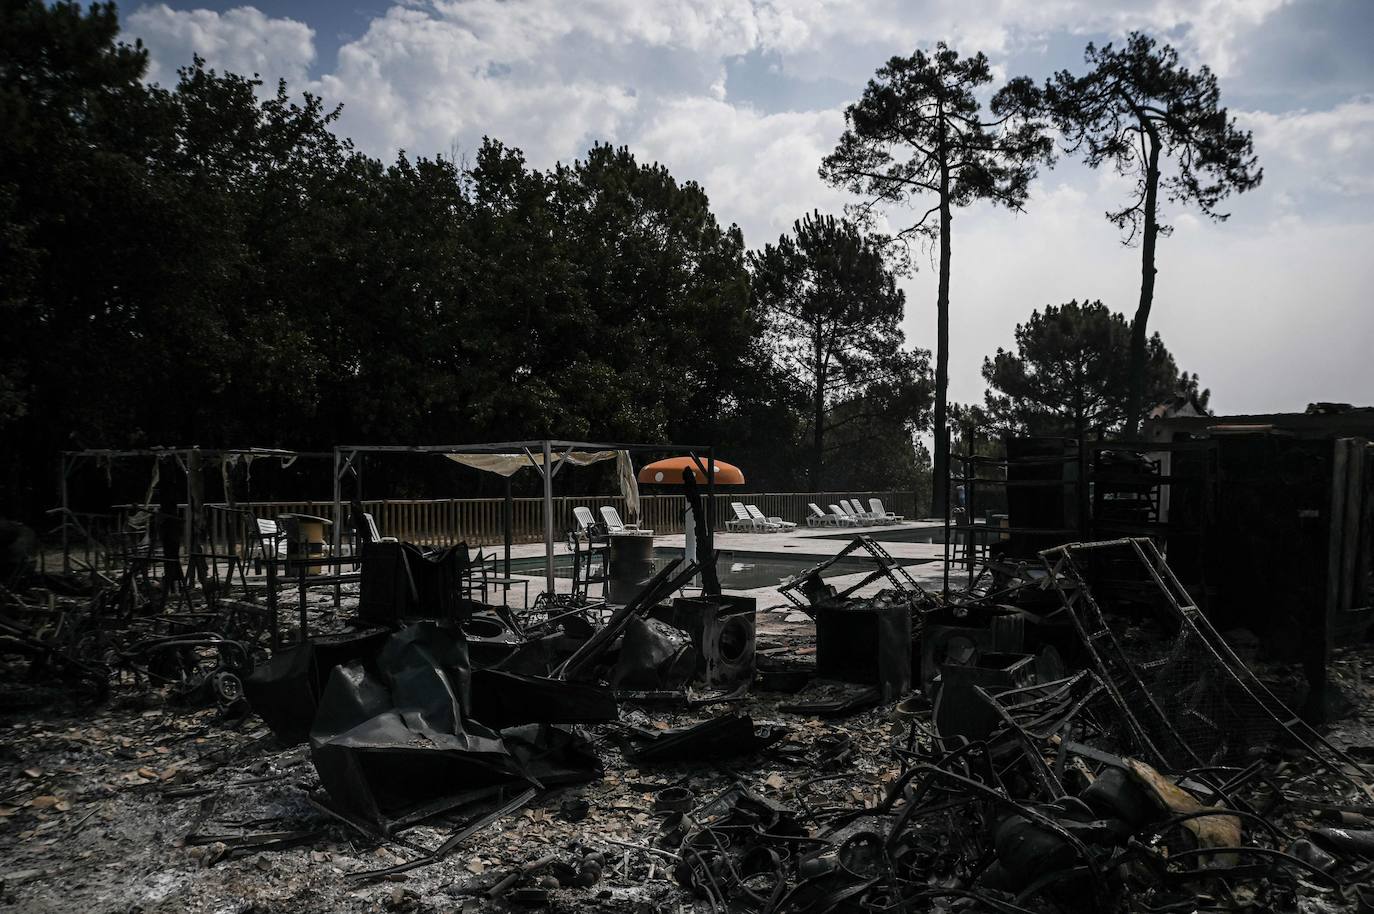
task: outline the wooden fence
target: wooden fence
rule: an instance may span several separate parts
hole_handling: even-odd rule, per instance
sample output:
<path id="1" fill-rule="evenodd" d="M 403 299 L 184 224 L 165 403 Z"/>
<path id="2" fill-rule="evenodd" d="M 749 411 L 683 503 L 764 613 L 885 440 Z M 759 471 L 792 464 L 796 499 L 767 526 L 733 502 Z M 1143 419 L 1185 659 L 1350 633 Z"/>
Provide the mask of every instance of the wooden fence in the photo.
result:
<path id="1" fill-rule="evenodd" d="M 424 545 L 497 544 L 503 541 L 504 498 L 474 499 L 364 500 L 364 507 L 374 518 L 382 535 Z M 888 511 L 909 517 L 915 513 L 913 492 L 882 491 L 872 492 L 800 493 L 735 493 L 716 495 L 715 528 L 724 531 L 726 520 L 734 518 L 730 503 L 735 501 L 757 505 L 766 516 L 775 516 L 804 525 L 810 501 L 824 508 L 842 498 L 859 499 L 866 508 L 871 497 L 880 498 Z M 640 498 L 639 524 L 660 534 L 681 533 L 685 498 L 680 495 L 645 495 Z M 626 522 L 631 521 L 621 496 L 554 497 L 554 536 L 560 539 L 575 526 L 573 507 L 588 505 L 599 518 L 599 507 L 612 504 Z M 514 543 L 530 543 L 543 541 L 543 498 L 513 498 L 512 503 L 512 531 Z M 334 503 L 330 501 L 274 501 L 242 503 L 236 507 L 263 519 L 294 512 L 331 518 Z M 235 516 L 210 504 L 209 522 L 214 543 L 227 543 L 227 526 Z"/>
<path id="2" fill-rule="evenodd" d="M 382 535 L 424 545 L 441 546 L 465 542 L 474 545 L 496 545 L 503 542 L 504 498 L 473 499 L 367 500 L 362 504 L 373 516 Z M 858 499 L 865 508 L 870 498 L 880 498 L 888 511 L 913 518 L 915 493 L 895 491 L 811 493 L 758 493 L 730 492 L 716 496 L 715 527 L 720 532 L 734 515 L 729 503 L 736 501 L 757 505 L 767 517 L 780 517 L 804 526 L 810 501 L 825 509 L 841 499 Z M 128 517 L 132 510 L 126 505 L 117 514 L 71 514 L 55 518 L 58 525 L 43 538 L 51 544 L 59 539 L 63 524 L 67 526 L 66 553 L 59 547 L 55 558 L 59 568 L 68 567 L 67 556 L 89 566 L 113 568 L 120 564 L 121 540 L 128 539 Z M 268 520 L 289 512 L 331 518 L 333 501 L 304 500 L 238 503 L 230 510 L 220 503 L 206 503 L 204 550 L 222 555 L 232 540 L 242 551 L 249 515 Z M 685 499 L 680 495 L 642 495 L 638 523 L 658 534 L 681 533 Z M 612 504 L 627 522 L 631 521 L 621 496 L 554 497 L 554 537 L 560 541 L 576 526 L 572 508 L 586 505 L 599 518 L 599 507 Z M 512 498 L 512 542 L 535 543 L 543 541 L 543 499 Z M 46 550 L 39 550 L 40 562 L 45 571 L 50 563 Z M 184 525 L 186 505 L 178 505 Z"/>

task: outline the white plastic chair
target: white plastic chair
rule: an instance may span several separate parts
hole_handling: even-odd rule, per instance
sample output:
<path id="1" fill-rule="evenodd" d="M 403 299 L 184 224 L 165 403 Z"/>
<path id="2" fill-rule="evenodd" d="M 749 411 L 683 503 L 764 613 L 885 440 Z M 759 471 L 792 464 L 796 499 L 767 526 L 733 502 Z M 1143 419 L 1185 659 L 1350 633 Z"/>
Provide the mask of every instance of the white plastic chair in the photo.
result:
<path id="1" fill-rule="evenodd" d="M 578 532 L 584 535 L 589 535 L 589 531 L 596 523 L 595 518 L 590 508 L 586 506 L 575 506 L 573 509 L 573 515 L 578 524 L 579 528 Z"/>
<path id="2" fill-rule="evenodd" d="M 368 530 L 369 538 L 370 542 L 384 542 L 393 543 L 399 541 L 397 537 L 391 536 L 385 537 L 381 535 L 373 514 L 365 511 L 362 516 Z"/>
<path id="3" fill-rule="evenodd" d="M 569 532 L 568 537 L 570 548 L 582 548 L 583 544 L 589 549 L 606 545 L 606 535 L 607 531 L 600 529 L 590 507 L 584 506 L 575 506 L 572 511 L 577 527 Z"/>
<path id="4" fill-rule="evenodd" d="M 276 520 L 250 516 L 251 523 L 248 533 L 248 548 L 254 562 L 255 573 L 261 570 L 262 562 L 279 558 L 287 535 Z"/>

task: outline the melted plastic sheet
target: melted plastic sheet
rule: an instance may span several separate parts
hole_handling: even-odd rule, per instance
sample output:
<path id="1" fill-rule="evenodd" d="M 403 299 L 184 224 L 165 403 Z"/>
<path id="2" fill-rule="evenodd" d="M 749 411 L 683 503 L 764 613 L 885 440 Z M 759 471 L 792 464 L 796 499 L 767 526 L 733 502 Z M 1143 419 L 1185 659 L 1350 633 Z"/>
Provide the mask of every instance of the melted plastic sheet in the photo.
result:
<path id="1" fill-rule="evenodd" d="M 413 820 L 418 811 L 441 812 L 446 797 L 458 799 L 475 788 L 516 781 L 540 785 L 595 779 L 601 775 L 601 764 L 581 736 L 542 723 L 496 731 L 471 718 L 471 668 L 462 632 L 421 621 L 390 636 L 373 663 L 354 661 L 333 668 L 310 733 L 312 759 L 332 805 L 341 813 L 387 833 L 398 820 Z"/>

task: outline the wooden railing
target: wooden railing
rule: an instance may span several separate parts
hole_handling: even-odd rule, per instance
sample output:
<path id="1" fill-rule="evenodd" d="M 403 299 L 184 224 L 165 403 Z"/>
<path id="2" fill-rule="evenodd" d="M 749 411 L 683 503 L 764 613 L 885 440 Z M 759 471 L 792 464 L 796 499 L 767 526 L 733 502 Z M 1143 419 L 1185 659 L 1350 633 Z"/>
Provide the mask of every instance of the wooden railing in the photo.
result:
<path id="1" fill-rule="evenodd" d="M 504 498 L 474 499 L 364 500 L 364 508 L 373 515 L 381 534 L 424 545 L 495 544 L 503 542 Z M 824 508 L 842 498 L 859 499 L 865 508 L 870 497 L 880 498 L 888 511 L 911 517 L 915 500 L 912 492 L 883 491 L 872 492 L 800 493 L 733 493 L 716 495 L 715 528 L 724 531 L 726 521 L 734 517 L 729 504 L 734 501 L 757 505 L 766 516 L 775 516 L 804 525 L 809 501 Z M 685 498 L 680 495 L 641 495 L 639 524 L 661 534 L 681 533 Z M 622 496 L 562 496 L 553 498 L 554 535 L 560 539 L 576 526 L 572 508 L 586 505 L 599 517 L 599 507 L 612 504 L 626 522 L 630 520 Z M 512 541 L 518 544 L 543 541 L 543 500 L 539 498 L 513 498 L 512 503 Z M 274 501 L 243 503 L 235 506 L 260 518 L 274 518 L 281 514 L 296 513 L 332 517 L 332 501 Z M 208 511 L 213 540 L 220 544 L 227 543 L 227 525 L 234 515 L 222 510 Z"/>
<path id="2" fill-rule="evenodd" d="M 395 499 L 363 501 L 365 509 L 372 514 L 382 535 L 424 545 L 440 546 L 466 542 L 472 545 L 495 545 L 503 542 L 504 498 L 472 499 Z M 112 515 L 73 514 L 56 520 L 58 526 L 43 538 L 57 552 L 51 559 L 40 549 L 44 571 L 55 561 L 58 567 L 69 567 L 61 548 L 61 527 L 65 521 L 67 556 L 87 566 L 115 568 L 127 525 L 128 510 Z M 720 532 L 734 515 L 729 504 L 734 501 L 757 505 L 767 517 L 780 517 L 804 526 L 810 501 L 824 508 L 844 498 L 857 499 L 866 508 L 871 497 L 880 498 L 888 511 L 911 518 L 914 514 L 913 492 L 881 491 L 875 492 L 791 493 L 729 492 L 716 496 L 715 527 Z M 242 554 L 249 517 L 272 519 L 288 512 L 332 518 L 333 502 L 319 500 L 238 503 L 232 511 L 221 504 L 206 504 L 203 550 L 224 555 L 231 541 Z M 680 495 L 641 495 L 639 524 L 660 534 L 681 534 L 685 498 Z M 599 519 L 599 507 L 612 504 L 626 522 L 631 520 L 621 496 L 570 496 L 553 498 L 553 526 L 555 538 L 561 541 L 576 525 L 572 511 L 576 506 L 588 506 Z M 531 543 L 543 541 L 543 502 L 541 498 L 512 498 L 512 542 Z M 186 505 L 177 506 L 184 522 Z M 346 530 L 341 537 L 348 542 L 352 533 Z"/>

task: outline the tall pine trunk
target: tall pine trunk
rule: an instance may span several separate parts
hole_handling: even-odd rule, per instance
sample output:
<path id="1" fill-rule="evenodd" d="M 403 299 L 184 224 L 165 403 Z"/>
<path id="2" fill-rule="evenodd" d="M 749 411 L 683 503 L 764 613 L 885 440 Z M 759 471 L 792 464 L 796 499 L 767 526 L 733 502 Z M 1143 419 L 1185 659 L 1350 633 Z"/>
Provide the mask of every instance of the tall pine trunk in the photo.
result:
<path id="1" fill-rule="evenodd" d="M 1160 143 L 1151 130 L 1144 205 L 1144 231 L 1142 241 L 1141 283 L 1139 303 L 1132 323 L 1130 344 L 1127 411 L 1123 434 L 1128 440 L 1137 437 L 1144 407 L 1145 361 L 1148 321 L 1153 301 L 1156 273 L 1155 259 L 1158 228 L 1156 209 L 1159 174 Z"/>
<path id="2" fill-rule="evenodd" d="M 814 328 L 814 375 L 815 387 L 813 397 L 813 449 L 810 488 L 812 492 L 821 492 L 824 457 L 824 433 L 826 370 L 823 347 L 824 343 L 823 329 L 818 323 Z"/>
<path id="3" fill-rule="evenodd" d="M 932 513 L 937 517 L 944 517 L 947 509 L 950 469 L 949 453 L 950 439 L 947 414 L 947 399 L 949 350 L 949 291 L 951 254 L 950 239 L 951 208 L 949 202 L 949 170 L 942 164 L 939 218 L 939 266 L 937 304 L 937 333 L 934 416 L 934 446 L 932 490 Z"/>

